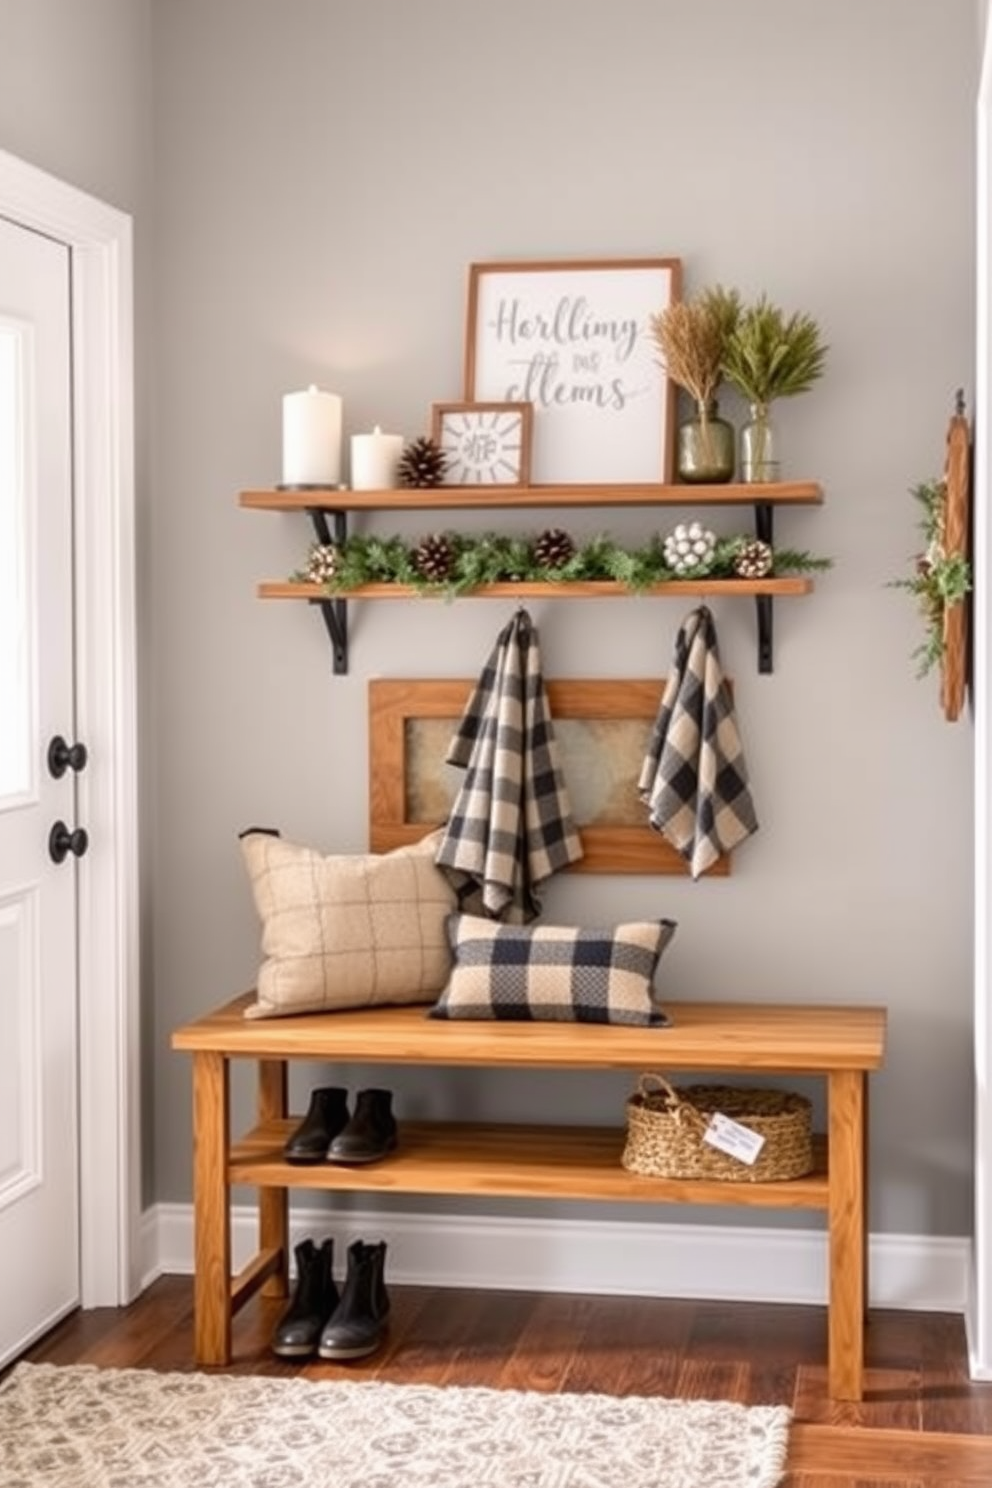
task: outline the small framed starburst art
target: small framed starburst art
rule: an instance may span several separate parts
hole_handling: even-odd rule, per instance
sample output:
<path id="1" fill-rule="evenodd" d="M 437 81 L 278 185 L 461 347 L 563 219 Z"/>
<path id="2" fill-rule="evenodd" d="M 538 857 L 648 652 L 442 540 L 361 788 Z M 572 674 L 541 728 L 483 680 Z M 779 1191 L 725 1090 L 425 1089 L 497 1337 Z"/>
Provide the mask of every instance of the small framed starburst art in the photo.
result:
<path id="1" fill-rule="evenodd" d="M 521 486 L 529 482 L 532 420 L 532 405 L 528 402 L 453 402 L 432 404 L 432 436 L 445 458 L 443 482 L 444 486 Z"/>

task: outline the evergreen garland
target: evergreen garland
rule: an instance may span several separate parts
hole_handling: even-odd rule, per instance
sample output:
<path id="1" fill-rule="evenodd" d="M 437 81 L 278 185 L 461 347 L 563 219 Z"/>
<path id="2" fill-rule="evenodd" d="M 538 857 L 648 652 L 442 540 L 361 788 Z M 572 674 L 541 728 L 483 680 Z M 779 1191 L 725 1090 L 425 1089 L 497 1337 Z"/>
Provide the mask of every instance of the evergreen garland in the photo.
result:
<path id="1" fill-rule="evenodd" d="M 634 594 L 679 577 L 665 562 L 663 536 L 655 533 L 645 545 L 628 550 L 603 533 L 578 546 L 567 562 L 553 569 L 544 568 L 534 554 L 534 538 L 490 533 L 471 535 L 444 531 L 454 556 L 450 573 L 443 582 L 430 581 L 418 571 L 413 560 L 419 543 L 396 536 L 388 538 L 359 534 L 350 535 L 339 547 L 336 571 L 324 586 L 328 594 L 339 595 L 371 583 L 391 583 L 452 598 L 497 582 L 527 582 L 554 585 L 594 581 L 614 581 Z M 710 562 L 689 577 L 735 580 L 734 561 L 742 546 L 752 539 L 748 533 L 718 539 Z M 805 550 L 775 549 L 771 578 L 830 569 L 833 560 L 815 556 Z M 293 582 L 309 582 L 306 568 L 290 575 Z"/>
<path id="2" fill-rule="evenodd" d="M 925 627 L 924 638 L 912 653 L 917 665 L 917 676 L 922 678 L 943 659 L 944 647 L 944 615 L 948 608 L 963 601 L 972 589 L 971 564 L 963 553 L 947 553 L 944 546 L 944 519 L 946 488 L 944 480 L 934 480 L 913 486 L 910 493 L 922 507 L 918 525 L 925 543 L 925 551 L 915 557 L 913 577 L 891 581 L 890 587 L 905 589 L 916 598 Z"/>

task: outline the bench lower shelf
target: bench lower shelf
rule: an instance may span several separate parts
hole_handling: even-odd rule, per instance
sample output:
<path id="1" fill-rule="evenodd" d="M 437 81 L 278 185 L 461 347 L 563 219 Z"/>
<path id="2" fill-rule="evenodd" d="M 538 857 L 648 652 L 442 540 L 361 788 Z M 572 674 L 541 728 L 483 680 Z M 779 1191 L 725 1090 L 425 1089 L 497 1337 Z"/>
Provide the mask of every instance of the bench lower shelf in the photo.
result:
<path id="1" fill-rule="evenodd" d="M 290 1119 L 263 1123 L 232 1145 L 228 1173 L 229 1183 L 269 1187 L 356 1191 L 656 1203 L 680 1203 L 781 1208 L 827 1209 L 829 1198 L 826 1137 L 814 1139 L 814 1171 L 801 1178 L 779 1182 L 656 1178 L 630 1173 L 620 1165 L 626 1134 L 618 1128 L 555 1127 L 507 1124 L 401 1123 L 398 1149 L 378 1163 L 352 1166 L 333 1164 L 294 1165 L 284 1161 L 281 1150 L 298 1121 Z"/>

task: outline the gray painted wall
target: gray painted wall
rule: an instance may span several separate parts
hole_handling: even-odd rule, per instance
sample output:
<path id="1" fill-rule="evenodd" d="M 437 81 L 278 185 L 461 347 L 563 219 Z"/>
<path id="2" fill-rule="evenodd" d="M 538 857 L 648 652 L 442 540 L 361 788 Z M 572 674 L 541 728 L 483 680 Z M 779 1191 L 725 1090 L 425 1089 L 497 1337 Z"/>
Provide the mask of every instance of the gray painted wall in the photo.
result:
<path id="1" fill-rule="evenodd" d="M 87 3 L 0 3 L 0 144 L 138 214 L 139 240 L 155 241 L 154 325 L 139 324 L 139 364 L 152 370 L 150 499 L 141 534 L 148 985 L 155 1161 L 148 1192 L 162 1201 L 189 1197 L 189 1067 L 167 1048 L 170 1029 L 251 982 L 258 932 L 235 842 L 240 827 L 261 821 L 328 850 L 362 850 L 366 839 L 366 686 L 369 676 L 473 675 L 509 611 L 499 604 L 394 602 L 354 607 L 351 676 L 332 677 L 324 628 L 303 606 L 256 603 L 256 581 L 289 573 L 307 552 L 304 520 L 239 511 L 236 491 L 279 479 L 280 395 L 313 380 L 342 393 L 348 433 L 379 422 L 410 435 L 423 431 L 431 401 L 459 397 L 466 265 L 480 258 L 679 254 L 689 292 L 716 279 L 817 315 L 832 346 L 827 379 L 778 414 L 788 473 L 824 482 L 824 508 L 779 515 L 778 540 L 835 558 L 812 598 L 779 603 L 775 675 L 756 675 L 750 606 L 715 606 L 725 666 L 734 677 L 762 827 L 723 883 L 628 878 L 562 878 L 546 895 L 548 918 L 594 922 L 665 912 L 681 923 L 664 965 L 664 985 L 675 996 L 886 1002 L 891 1010 L 890 1059 L 873 1092 L 874 1229 L 952 1235 L 971 1226 L 971 726 L 940 719 L 934 682 L 917 683 L 909 656 L 920 634 L 910 600 L 885 585 L 906 570 L 917 539 L 910 485 L 939 472 L 953 389 L 971 386 L 973 353 L 975 4 L 882 0 L 851 8 L 818 3 L 645 0 L 505 0 L 499 11 L 438 0 L 400 6 L 383 0 L 175 0 L 152 6 L 154 169 L 147 173 L 147 6 Z M 632 601 L 532 604 L 549 676 L 663 675 L 685 603 Z M 390 1072 L 402 1113 L 618 1116 L 628 1085 L 611 1077 L 463 1076 Z M 645 514 L 603 512 L 561 519 L 579 536 L 605 527 L 637 541 L 650 529 Z M 388 515 L 382 530 L 425 531 L 430 519 Z M 31 95 L 26 64 L 45 80 L 45 97 Z"/>
<path id="2" fill-rule="evenodd" d="M 150 203 L 150 88 L 151 0 L 12 0 L 0 0 L 0 147 L 125 211 L 146 216 Z"/>
<path id="3" fill-rule="evenodd" d="M 153 596 L 158 766 L 154 888 L 158 1196 L 188 1196 L 188 1068 L 166 1050 L 169 1028 L 251 981 L 257 930 L 234 840 L 239 827 L 262 821 L 327 850 L 362 850 L 366 839 L 366 683 L 370 676 L 473 675 L 510 607 L 390 602 L 354 608 L 351 676 L 333 678 L 323 626 L 302 607 L 256 603 L 256 581 L 285 575 L 304 558 L 310 533 L 302 519 L 240 512 L 237 490 L 279 480 L 280 394 L 314 380 L 343 394 L 347 427 L 422 431 L 431 400 L 459 397 L 466 264 L 476 259 L 670 253 L 683 257 L 687 290 L 718 279 L 818 315 L 832 347 L 827 380 L 779 414 L 789 472 L 824 482 L 824 509 L 780 516 L 779 539 L 836 558 L 811 599 L 778 605 L 776 674 L 756 676 L 751 608 L 721 602 L 716 613 L 726 667 L 733 674 L 763 828 L 721 884 L 617 877 L 560 880 L 547 895 L 548 917 L 589 922 L 666 912 L 681 923 L 663 971 L 672 995 L 888 1003 L 891 1051 L 874 1098 L 874 1227 L 914 1233 L 963 1233 L 971 1221 L 971 727 L 941 721 L 933 683 L 917 683 L 909 657 L 919 633 L 910 600 L 885 585 L 905 569 L 916 542 L 910 485 L 939 471 L 953 389 L 972 383 L 975 7 L 877 0 L 865 5 L 651 1 L 506 0 L 497 11 L 440 0 L 296 0 L 196 0 L 155 9 L 158 310 Z M 534 603 L 548 676 L 659 675 L 666 670 L 684 602 Z M 583 1112 L 615 1119 L 627 1089 L 608 1078 L 386 1076 L 407 1112 Z M 646 518 L 600 511 L 568 526 L 643 536 Z M 425 531 L 431 519 L 388 515 L 382 530 Z"/>

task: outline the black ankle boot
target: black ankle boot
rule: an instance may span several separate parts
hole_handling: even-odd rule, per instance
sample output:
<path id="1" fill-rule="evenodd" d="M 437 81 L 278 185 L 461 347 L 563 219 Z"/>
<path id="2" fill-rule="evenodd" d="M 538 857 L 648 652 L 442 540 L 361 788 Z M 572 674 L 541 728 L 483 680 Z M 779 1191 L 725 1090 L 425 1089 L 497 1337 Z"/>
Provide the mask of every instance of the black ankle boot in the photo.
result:
<path id="1" fill-rule="evenodd" d="M 340 1301 L 321 1332 L 318 1351 L 322 1359 L 356 1359 L 371 1353 L 382 1343 L 390 1305 L 384 1279 L 386 1243 L 368 1244 L 357 1240 L 349 1247 L 347 1273 Z"/>
<path id="2" fill-rule="evenodd" d="M 339 1294 L 333 1278 L 333 1239 L 325 1240 L 319 1250 L 311 1239 L 305 1239 L 295 1249 L 297 1276 L 292 1300 L 276 1327 L 272 1340 L 273 1353 L 283 1358 L 296 1359 L 311 1357 L 316 1351 L 322 1330 L 339 1305 Z"/>
<path id="3" fill-rule="evenodd" d="M 326 1160 L 330 1143 L 348 1124 L 347 1091 L 339 1087 L 319 1087 L 311 1091 L 308 1111 L 304 1119 L 287 1140 L 283 1154 L 287 1162 L 298 1164 L 320 1163 Z"/>
<path id="4" fill-rule="evenodd" d="M 369 1163 L 384 1157 L 397 1144 L 397 1125 L 391 1109 L 391 1092 L 383 1089 L 369 1089 L 358 1092 L 354 1114 L 341 1131 L 331 1141 L 326 1154 L 328 1161 L 344 1163 Z"/>

